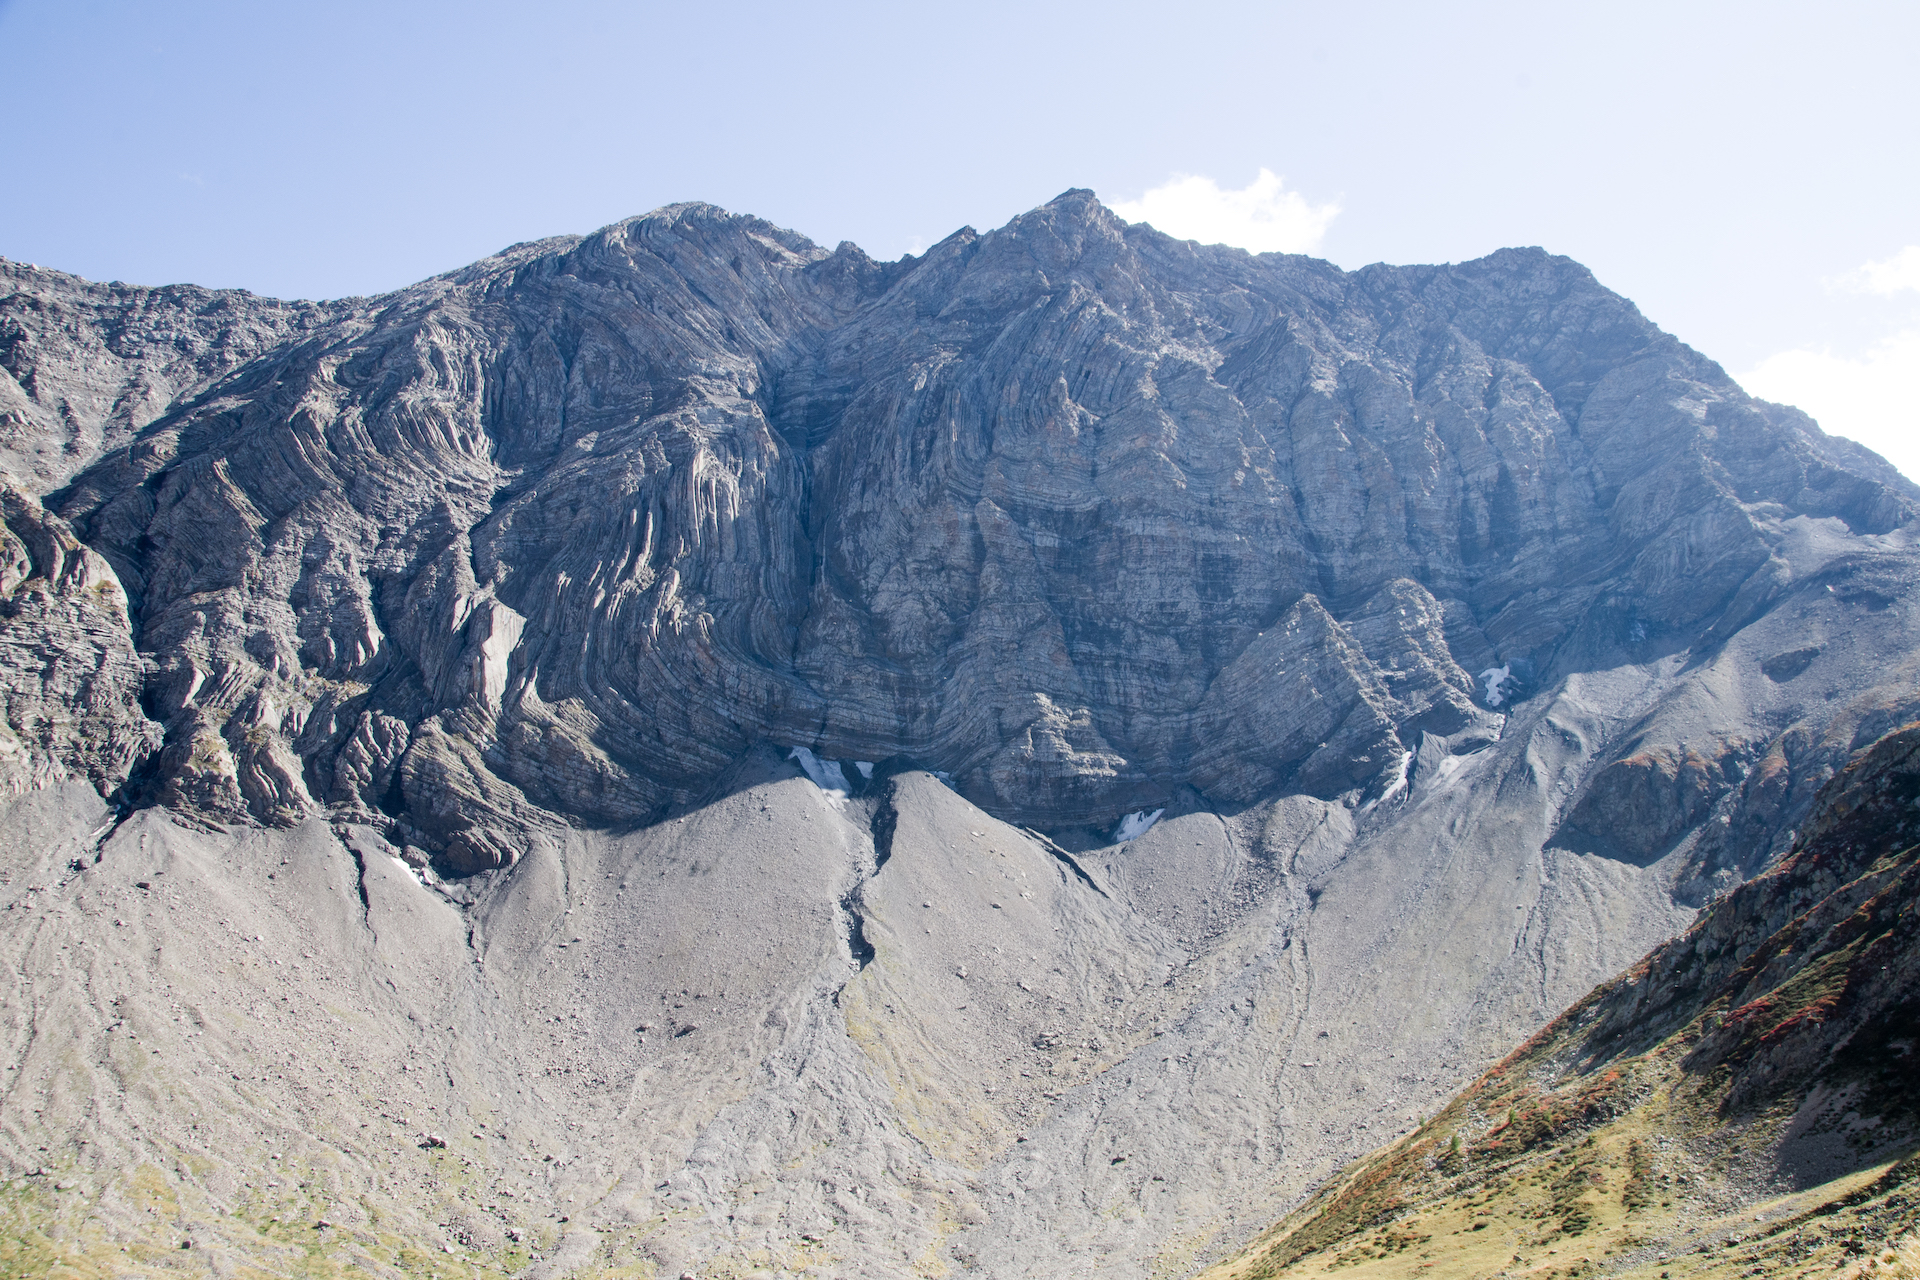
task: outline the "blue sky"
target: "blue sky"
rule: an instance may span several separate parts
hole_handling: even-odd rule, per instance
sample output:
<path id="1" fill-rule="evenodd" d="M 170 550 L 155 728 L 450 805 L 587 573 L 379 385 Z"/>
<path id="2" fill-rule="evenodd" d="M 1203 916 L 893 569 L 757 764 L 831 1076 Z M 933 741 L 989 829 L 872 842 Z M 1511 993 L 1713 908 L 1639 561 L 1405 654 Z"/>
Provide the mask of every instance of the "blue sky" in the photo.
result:
<path id="1" fill-rule="evenodd" d="M 1341 265 L 1471 259 L 1503 246 L 1537 244 L 1582 260 L 1661 324 L 1774 398 L 1790 398 L 1920 474 L 1920 417 L 1920 248 L 1920 121 L 1920 6 L 1909 3 L 1745 4 L 863 4 L 359 3 L 288 5 L 191 0 L 0 0 L 0 149 L 10 189 L 0 204 L 0 254 L 103 279 L 238 286 L 288 297 L 388 290 L 519 240 L 591 228 L 675 200 L 704 199 L 892 258 L 968 224 L 990 228 L 1074 185 L 1177 233 L 1311 250 Z"/>

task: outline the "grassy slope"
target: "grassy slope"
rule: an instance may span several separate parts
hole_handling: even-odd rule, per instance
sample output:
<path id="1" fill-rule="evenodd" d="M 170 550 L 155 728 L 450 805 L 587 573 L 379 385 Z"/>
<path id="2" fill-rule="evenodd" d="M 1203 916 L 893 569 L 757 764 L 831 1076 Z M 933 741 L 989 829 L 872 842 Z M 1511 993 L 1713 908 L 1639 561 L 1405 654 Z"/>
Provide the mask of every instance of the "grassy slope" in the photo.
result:
<path id="1" fill-rule="evenodd" d="M 1356 1162 L 1242 1254 L 1207 1273 L 1208 1280 L 1246 1280 L 1337 1273 L 1359 1277 L 1878 1275 L 1920 1274 L 1912 1236 L 1920 1222 L 1920 1098 L 1913 1049 L 1920 1027 L 1920 728 L 1911 724 L 1861 751 L 1827 787 L 1798 845 L 1778 869 L 1739 888 L 1685 934 L 1587 997 L 1504 1060 L 1413 1134 Z"/>

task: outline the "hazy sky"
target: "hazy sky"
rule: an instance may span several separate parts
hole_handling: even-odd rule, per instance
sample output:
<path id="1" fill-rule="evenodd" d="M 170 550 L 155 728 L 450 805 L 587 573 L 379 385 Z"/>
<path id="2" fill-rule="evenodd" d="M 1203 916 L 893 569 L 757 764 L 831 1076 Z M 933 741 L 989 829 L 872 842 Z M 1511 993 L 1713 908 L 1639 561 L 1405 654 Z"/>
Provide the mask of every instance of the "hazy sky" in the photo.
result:
<path id="1" fill-rule="evenodd" d="M 104 279 L 237 286 L 288 297 L 385 291 L 520 240 L 587 229 L 676 200 L 704 199 L 890 259 L 969 224 L 985 230 L 1075 185 L 1177 234 L 1315 252 L 1337 263 L 1455 261 L 1532 243 L 1572 256 L 1762 395 L 1792 400 L 1920 474 L 1920 4 L 1728 4 L 1037 4 L 436 3 L 0 0 L 1 255 Z"/>

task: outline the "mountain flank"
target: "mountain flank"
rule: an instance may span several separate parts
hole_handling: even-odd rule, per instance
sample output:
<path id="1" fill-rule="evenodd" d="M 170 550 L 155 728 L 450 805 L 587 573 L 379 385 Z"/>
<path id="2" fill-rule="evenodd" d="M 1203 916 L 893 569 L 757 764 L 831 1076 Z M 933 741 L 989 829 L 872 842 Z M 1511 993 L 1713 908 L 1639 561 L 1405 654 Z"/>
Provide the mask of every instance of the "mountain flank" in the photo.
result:
<path id="1" fill-rule="evenodd" d="M 1920 1117 L 1920 722 L 1865 748 L 1827 785 L 1793 853 L 1778 867 L 1732 891 L 1683 934 L 1570 1008 L 1407 1137 L 1349 1167 L 1238 1260 L 1206 1273 L 1219 1280 L 1349 1272 L 1354 1275 L 1709 1276 L 1896 1273 L 1913 1266 Z"/>
<path id="2" fill-rule="evenodd" d="M 1861 750 L 1920 716 L 1920 488 L 1795 410 L 1759 401 L 1568 258 L 1511 248 L 1465 264 L 1364 268 L 1176 241 L 1073 190 L 1009 223 L 888 264 L 700 203 L 521 246 L 387 295 L 319 303 L 93 283 L 17 263 L 0 267 L 0 1041 L 0 1261 L 79 1274 L 1185 1277 L 1230 1256 L 1357 1158 L 1417 1126 L 1548 1022 L 1805 843 L 1820 790 Z M 1628 1039 L 1730 975 L 1681 967 L 1615 1028 Z"/>

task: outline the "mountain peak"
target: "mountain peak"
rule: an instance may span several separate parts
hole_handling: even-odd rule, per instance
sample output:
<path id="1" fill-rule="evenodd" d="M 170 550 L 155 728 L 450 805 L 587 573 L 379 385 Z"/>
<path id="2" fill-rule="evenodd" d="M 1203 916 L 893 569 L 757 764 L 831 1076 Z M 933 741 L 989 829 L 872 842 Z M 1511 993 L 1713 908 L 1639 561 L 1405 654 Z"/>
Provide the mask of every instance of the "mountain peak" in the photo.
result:
<path id="1" fill-rule="evenodd" d="M 277 1167 L 334 1226 L 301 1228 L 309 1270 L 365 1270 L 369 1232 L 491 1271 L 793 1272 L 1128 1277 L 1242 1242 L 1238 1227 L 1415 1119 L 1791 845 L 1852 746 L 1920 714 L 1920 550 L 1904 535 L 1920 504 L 1740 388 L 1564 261 L 1516 250 L 1477 263 L 1343 272 L 1308 258 L 1209 251 L 1129 228 L 1078 188 L 991 230 L 889 265 L 696 201 L 527 247 L 368 305 L 287 305 L 241 295 L 114 289 L 0 265 L 0 463 L 21 479 L 0 506 L 0 949 L 12 963 L 7 1124 L 0 1126 L 16 1238 L 178 1256 L 182 1220 L 205 1256 L 284 1272 L 287 1227 L 235 1192 Z M 1557 1231 L 1608 1172 L 1556 1151 Z M 1579 1097 L 1514 1107 L 1522 1127 L 1566 1122 Z M 1825 988 L 1780 1010 L 1812 1028 Z"/>

